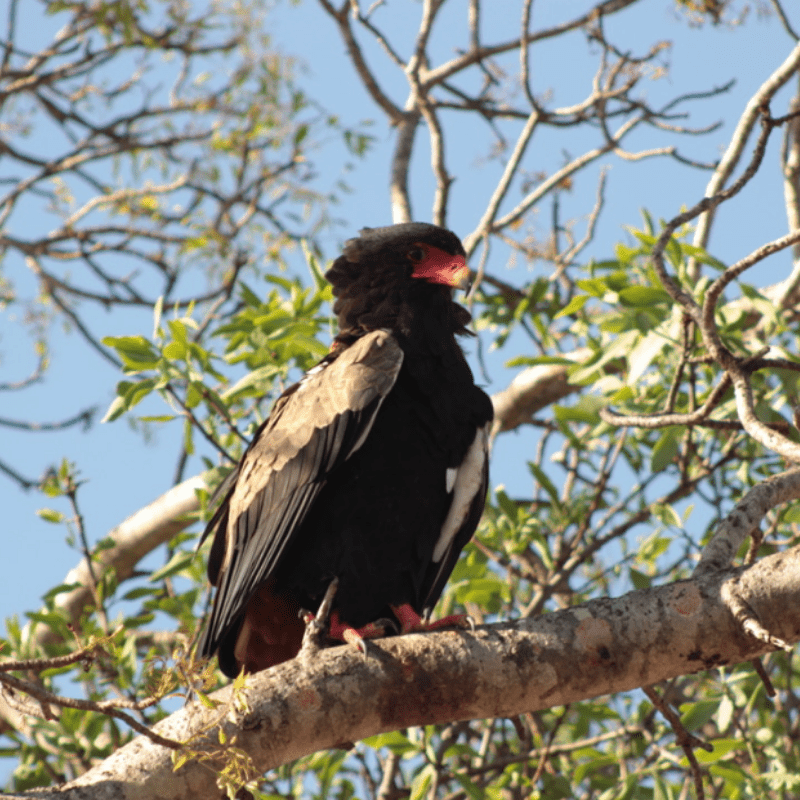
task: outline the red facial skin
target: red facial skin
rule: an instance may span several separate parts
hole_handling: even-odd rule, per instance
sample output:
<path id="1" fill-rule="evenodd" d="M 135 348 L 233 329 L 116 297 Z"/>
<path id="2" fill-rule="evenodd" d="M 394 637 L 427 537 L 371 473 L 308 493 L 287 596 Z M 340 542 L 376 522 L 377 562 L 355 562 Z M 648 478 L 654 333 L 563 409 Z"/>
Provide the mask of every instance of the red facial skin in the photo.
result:
<path id="1" fill-rule="evenodd" d="M 449 254 L 434 246 L 418 243 L 414 245 L 422 252 L 422 257 L 418 260 L 411 258 L 417 262 L 411 277 L 427 280 L 431 283 L 435 283 L 456 288 L 462 286 L 468 278 L 469 270 L 463 256 Z"/>

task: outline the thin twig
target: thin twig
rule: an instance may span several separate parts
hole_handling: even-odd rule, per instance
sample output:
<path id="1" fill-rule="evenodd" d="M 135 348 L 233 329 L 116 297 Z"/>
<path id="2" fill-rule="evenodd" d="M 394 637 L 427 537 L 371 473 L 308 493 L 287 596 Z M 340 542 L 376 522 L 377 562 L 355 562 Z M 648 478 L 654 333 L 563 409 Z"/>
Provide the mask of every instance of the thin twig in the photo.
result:
<path id="1" fill-rule="evenodd" d="M 677 714 L 672 710 L 658 693 L 653 686 L 645 686 L 643 690 L 652 703 L 663 715 L 675 734 L 678 744 L 682 749 L 689 763 L 695 786 L 696 800 L 704 800 L 705 796 L 701 769 L 693 749 L 698 747 L 708 752 L 713 752 L 713 746 L 709 743 L 697 738 L 686 730 Z"/>
<path id="2" fill-rule="evenodd" d="M 95 712 L 116 718 L 124 722 L 137 732 L 145 736 L 155 743 L 171 749 L 181 749 L 185 744 L 161 736 L 153 731 L 130 715 L 121 710 L 121 706 L 138 710 L 144 709 L 158 702 L 158 698 L 149 698 L 145 700 L 136 702 L 126 701 L 110 701 L 98 702 L 66 697 L 54 694 L 31 682 L 16 678 L 6 673 L 0 672 L 0 684 L 10 689 L 22 692 L 34 698 L 43 704 L 61 707 Z"/>

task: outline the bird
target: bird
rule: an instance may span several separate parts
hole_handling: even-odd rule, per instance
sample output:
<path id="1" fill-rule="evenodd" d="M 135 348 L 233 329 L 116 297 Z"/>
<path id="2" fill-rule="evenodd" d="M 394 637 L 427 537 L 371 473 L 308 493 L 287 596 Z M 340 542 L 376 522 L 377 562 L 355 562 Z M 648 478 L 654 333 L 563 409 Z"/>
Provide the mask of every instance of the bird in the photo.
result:
<path id="1" fill-rule="evenodd" d="M 493 410 L 489 396 L 476 384 L 457 338 L 469 335 L 470 312 L 453 300 L 454 291 L 469 277 L 465 251 L 456 234 L 433 224 L 415 222 L 364 229 L 347 242 L 324 276 L 332 285 L 338 330 L 327 355 L 278 398 L 225 485 L 224 496 L 199 541 L 213 535 L 208 562 L 208 580 L 217 589 L 196 651 L 201 659 L 216 656 L 225 676 L 257 672 L 293 658 L 300 650 L 306 624 L 335 580 L 328 637 L 345 641 L 424 628 L 462 550 L 475 531 L 483 511 L 488 484 L 488 446 Z"/>

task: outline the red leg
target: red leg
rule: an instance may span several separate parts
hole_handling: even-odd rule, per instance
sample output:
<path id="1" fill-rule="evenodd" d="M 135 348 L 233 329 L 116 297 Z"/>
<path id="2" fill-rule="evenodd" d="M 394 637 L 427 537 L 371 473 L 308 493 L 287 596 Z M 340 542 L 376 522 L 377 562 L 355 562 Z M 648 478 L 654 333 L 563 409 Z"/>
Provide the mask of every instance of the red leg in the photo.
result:
<path id="1" fill-rule="evenodd" d="M 341 620 L 337 609 L 331 613 L 328 633 L 328 637 L 335 640 L 342 641 L 355 646 L 366 655 L 366 639 L 380 638 L 386 635 L 386 629 L 378 622 L 372 622 L 358 629 L 354 628 Z"/>
<path id="2" fill-rule="evenodd" d="M 380 621 L 372 622 L 360 628 L 356 629 L 341 620 L 338 610 L 334 610 L 330 615 L 327 634 L 328 638 L 354 645 L 366 655 L 366 640 L 384 637 L 387 633 L 396 631 L 388 631 L 386 626 Z M 400 625 L 400 633 L 421 632 L 449 627 L 473 627 L 471 620 L 468 615 L 463 614 L 451 615 L 435 621 L 425 622 L 420 616 L 408 603 L 397 606 L 390 606 Z M 306 613 L 302 617 L 306 624 L 316 619 L 314 614 Z M 394 627 L 390 621 L 384 620 L 390 627 Z"/>
<path id="3" fill-rule="evenodd" d="M 403 604 L 399 606 L 391 606 L 393 612 L 400 623 L 402 633 L 433 630 L 449 627 L 473 627 L 469 616 L 465 614 L 450 615 L 435 621 L 425 622 L 409 604 Z"/>

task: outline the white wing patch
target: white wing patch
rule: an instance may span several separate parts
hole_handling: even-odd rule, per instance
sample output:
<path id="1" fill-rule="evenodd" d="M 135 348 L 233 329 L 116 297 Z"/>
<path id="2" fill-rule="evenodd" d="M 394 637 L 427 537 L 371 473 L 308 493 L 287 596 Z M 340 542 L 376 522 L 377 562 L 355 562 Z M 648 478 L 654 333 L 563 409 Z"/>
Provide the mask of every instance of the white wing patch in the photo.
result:
<path id="1" fill-rule="evenodd" d="M 448 551 L 454 538 L 464 523 L 472 503 L 482 484 L 487 451 L 489 424 L 479 429 L 462 462 L 457 469 L 448 469 L 446 475 L 447 491 L 453 490 L 453 496 L 448 514 L 444 522 L 432 556 L 433 562 L 440 562 Z"/>
<path id="2" fill-rule="evenodd" d="M 447 493 L 451 493 L 457 477 L 458 473 L 458 469 L 454 468 L 448 468 L 446 471 L 446 489 Z"/>
<path id="3" fill-rule="evenodd" d="M 299 393 L 303 391 L 308 387 L 310 379 L 317 375 L 328 366 L 327 361 L 316 365 L 305 373 L 300 380 L 297 391 Z"/>

